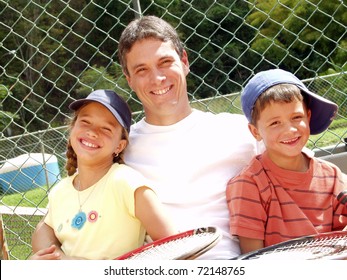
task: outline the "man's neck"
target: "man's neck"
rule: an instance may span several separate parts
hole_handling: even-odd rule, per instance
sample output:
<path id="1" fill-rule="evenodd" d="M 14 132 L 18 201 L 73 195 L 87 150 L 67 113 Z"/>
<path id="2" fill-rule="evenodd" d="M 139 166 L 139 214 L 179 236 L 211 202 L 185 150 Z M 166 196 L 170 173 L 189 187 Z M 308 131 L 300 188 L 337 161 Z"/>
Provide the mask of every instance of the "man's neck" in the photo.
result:
<path id="1" fill-rule="evenodd" d="M 167 126 L 175 124 L 184 119 L 192 113 L 192 109 L 189 105 L 185 110 L 181 110 L 181 112 L 176 114 L 169 114 L 171 113 L 158 115 L 148 114 L 145 111 L 145 120 L 148 124 L 160 126 Z"/>

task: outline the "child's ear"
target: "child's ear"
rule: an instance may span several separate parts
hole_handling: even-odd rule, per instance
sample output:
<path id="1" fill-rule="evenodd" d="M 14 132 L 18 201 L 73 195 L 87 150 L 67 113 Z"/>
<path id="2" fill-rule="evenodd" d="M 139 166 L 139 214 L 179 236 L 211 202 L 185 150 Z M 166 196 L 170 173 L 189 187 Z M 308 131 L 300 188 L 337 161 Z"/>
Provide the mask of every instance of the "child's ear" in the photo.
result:
<path id="1" fill-rule="evenodd" d="M 250 123 L 249 122 L 248 127 L 249 129 L 254 138 L 258 141 L 261 141 L 262 139 L 261 135 L 260 135 L 258 130 L 256 126 Z"/>
<path id="2" fill-rule="evenodd" d="M 307 109 L 307 114 L 308 122 L 310 122 L 311 116 L 311 110 L 309 109 Z"/>
<path id="3" fill-rule="evenodd" d="M 118 145 L 115 150 L 115 154 L 119 154 L 120 153 L 125 149 L 127 145 L 127 141 L 125 139 L 121 139 Z"/>

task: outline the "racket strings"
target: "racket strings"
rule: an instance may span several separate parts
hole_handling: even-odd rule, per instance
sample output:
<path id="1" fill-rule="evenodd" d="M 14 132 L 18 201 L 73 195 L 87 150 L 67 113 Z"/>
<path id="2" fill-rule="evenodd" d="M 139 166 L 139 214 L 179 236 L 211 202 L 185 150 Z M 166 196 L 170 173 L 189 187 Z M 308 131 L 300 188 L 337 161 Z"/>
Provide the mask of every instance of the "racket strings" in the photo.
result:
<path id="1" fill-rule="evenodd" d="M 338 257 L 338 255 L 347 255 L 347 236 L 336 236 L 334 237 L 329 237 L 317 239 L 310 239 L 297 243 L 287 244 L 286 246 L 274 248 L 273 250 L 266 251 L 259 254 L 251 256 L 251 258 L 260 258 L 264 256 L 283 257 L 287 258 L 291 256 L 296 259 L 300 258 L 305 259 L 318 259 L 328 257 L 334 255 L 334 257 Z"/>
<path id="2" fill-rule="evenodd" d="M 133 260 L 139 259 L 154 260 L 171 260 L 176 259 L 179 254 L 183 259 L 185 255 L 191 254 L 192 251 L 198 251 L 204 248 L 208 244 L 212 243 L 216 238 L 216 234 L 207 232 L 201 232 L 196 234 L 185 236 L 177 239 L 171 240 L 165 243 L 160 244 L 149 247 L 144 251 L 131 256 L 126 259 Z"/>

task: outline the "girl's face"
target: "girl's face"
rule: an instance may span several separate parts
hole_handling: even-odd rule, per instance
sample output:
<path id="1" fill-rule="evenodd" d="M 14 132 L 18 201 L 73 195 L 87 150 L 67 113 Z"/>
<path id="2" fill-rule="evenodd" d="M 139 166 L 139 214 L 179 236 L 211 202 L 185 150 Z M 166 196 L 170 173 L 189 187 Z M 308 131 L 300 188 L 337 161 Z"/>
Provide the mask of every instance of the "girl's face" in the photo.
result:
<path id="1" fill-rule="evenodd" d="M 87 164 L 94 165 L 99 163 L 102 164 L 112 164 L 114 155 L 121 152 L 126 146 L 127 142 L 121 138 L 123 128 L 122 127 L 110 111 L 103 105 L 97 102 L 91 102 L 81 108 L 76 119 L 76 121 L 71 130 L 70 139 L 71 144 L 77 156 L 79 166 L 82 164 Z"/>
<path id="2" fill-rule="evenodd" d="M 311 113 L 304 105 L 302 101 L 294 100 L 289 103 L 280 103 L 270 102 L 261 113 L 256 125 L 249 124 L 249 128 L 254 137 L 259 141 L 263 140 L 264 143 L 269 156 L 273 162 L 282 167 L 292 159 L 298 159 L 301 155 L 301 151 L 306 144 L 310 135 L 310 130 L 309 125 Z"/>

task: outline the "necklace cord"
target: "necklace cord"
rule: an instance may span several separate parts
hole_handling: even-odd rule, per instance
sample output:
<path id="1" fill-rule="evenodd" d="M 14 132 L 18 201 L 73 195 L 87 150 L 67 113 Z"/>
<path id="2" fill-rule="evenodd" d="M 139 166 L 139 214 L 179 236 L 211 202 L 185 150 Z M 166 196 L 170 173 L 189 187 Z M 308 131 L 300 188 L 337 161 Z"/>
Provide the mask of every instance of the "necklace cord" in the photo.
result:
<path id="1" fill-rule="evenodd" d="M 83 205 L 88 201 L 89 197 L 90 198 L 96 187 L 96 185 L 92 186 L 93 188 L 93 189 L 89 194 L 87 198 L 85 199 L 83 203 L 81 203 L 80 196 L 81 182 L 79 177 L 78 176 L 77 186 L 78 194 L 77 192 L 78 197 L 79 207 L 80 213 L 82 210 Z"/>

